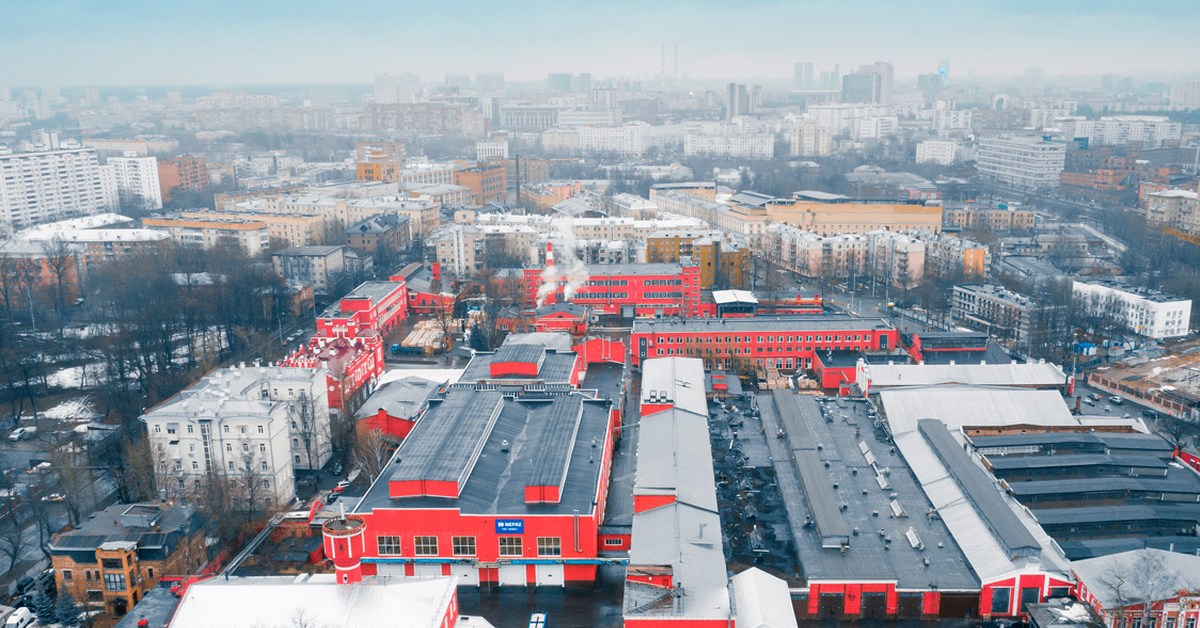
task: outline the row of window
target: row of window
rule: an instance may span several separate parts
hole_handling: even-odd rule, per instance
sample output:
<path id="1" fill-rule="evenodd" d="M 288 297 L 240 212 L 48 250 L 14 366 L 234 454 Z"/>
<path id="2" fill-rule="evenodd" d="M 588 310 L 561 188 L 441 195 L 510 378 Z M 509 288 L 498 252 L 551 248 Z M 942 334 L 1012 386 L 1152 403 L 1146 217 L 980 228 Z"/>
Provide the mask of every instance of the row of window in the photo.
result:
<path id="1" fill-rule="evenodd" d="M 498 541 L 498 555 L 502 557 L 520 557 L 524 555 L 523 540 L 521 536 L 499 536 Z M 451 536 L 451 556 L 473 556 L 477 555 L 476 536 Z M 437 536 L 413 536 L 414 556 L 439 556 L 439 540 Z M 537 537 L 537 557 L 557 557 L 562 555 L 561 537 Z M 397 535 L 380 535 L 376 537 L 379 555 L 397 556 L 402 555 L 401 537 Z"/>
<path id="2" fill-rule="evenodd" d="M 709 344 L 734 343 L 773 343 L 777 342 L 786 343 L 843 342 L 843 334 L 823 335 L 814 335 L 809 335 L 725 336 L 702 336 L 698 337 L 672 336 L 661 336 L 657 338 L 657 344 Z M 871 334 L 844 334 L 844 342 L 860 342 L 871 338 Z"/>
<path id="3" fill-rule="evenodd" d="M 176 434 L 177 430 L 174 424 L 168 424 L 166 428 L 166 433 L 170 435 Z M 154 424 L 154 433 L 161 433 L 163 430 L 163 425 L 159 424 Z M 257 425 L 257 434 L 265 434 L 265 427 L 262 425 Z M 194 427 L 191 423 L 186 426 L 186 432 L 190 434 L 194 433 Z M 227 434 L 231 433 L 231 429 L 229 425 L 223 425 L 223 432 Z M 246 426 L 240 426 L 238 431 L 242 434 L 246 434 L 247 430 Z M 290 395 L 291 389 L 288 390 Z"/>

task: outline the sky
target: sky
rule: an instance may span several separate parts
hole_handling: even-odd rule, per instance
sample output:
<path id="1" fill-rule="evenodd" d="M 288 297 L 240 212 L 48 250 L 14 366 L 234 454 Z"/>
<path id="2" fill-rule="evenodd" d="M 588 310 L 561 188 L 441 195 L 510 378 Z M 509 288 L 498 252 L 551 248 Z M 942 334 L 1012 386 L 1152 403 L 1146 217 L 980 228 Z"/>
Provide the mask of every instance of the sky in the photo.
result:
<path id="1" fill-rule="evenodd" d="M 674 49 L 678 46 L 679 74 L 699 79 L 791 77 L 794 62 L 813 62 L 818 72 L 840 62 L 842 70 L 883 59 L 894 63 L 897 77 L 935 71 L 940 60 L 950 60 L 952 75 L 1019 75 L 1028 67 L 1041 67 L 1046 74 L 1176 75 L 1200 73 L 1200 39 L 1193 35 L 1200 13 L 1198 0 L 1047 0 L 805 1 L 620 0 L 580 2 L 573 0 L 459 1 L 337 0 L 0 0 L 0 84 L 11 86 L 100 86 L 369 83 L 376 74 L 411 72 L 433 83 L 449 72 L 501 72 L 511 81 L 543 79 L 550 72 L 590 72 L 595 77 L 649 78 L 660 74 L 662 46 L 667 46 L 667 71 L 674 72 Z"/>

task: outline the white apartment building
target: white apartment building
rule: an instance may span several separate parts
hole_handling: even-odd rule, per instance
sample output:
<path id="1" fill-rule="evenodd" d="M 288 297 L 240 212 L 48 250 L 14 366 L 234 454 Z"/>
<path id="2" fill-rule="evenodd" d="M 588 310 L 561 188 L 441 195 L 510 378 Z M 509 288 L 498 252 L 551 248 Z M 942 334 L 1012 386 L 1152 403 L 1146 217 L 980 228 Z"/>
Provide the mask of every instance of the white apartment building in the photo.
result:
<path id="1" fill-rule="evenodd" d="M 729 132 L 712 134 L 706 133 L 688 133 L 684 140 L 684 157 L 708 156 L 758 160 L 769 160 L 774 158 L 774 136 L 769 133 L 748 133 Z"/>
<path id="2" fill-rule="evenodd" d="M 852 129 L 852 135 L 854 139 L 882 139 L 895 134 L 899 127 L 899 122 L 897 117 L 893 116 L 884 116 L 880 117 L 872 117 L 857 120 Z"/>
<path id="3" fill-rule="evenodd" d="M 867 118 L 890 117 L 893 109 L 885 105 L 871 104 L 848 104 L 813 105 L 808 107 L 804 115 L 808 119 L 823 127 L 832 129 L 836 132 L 851 131 L 858 120 Z"/>
<path id="4" fill-rule="evenodd" d="M 833 140 L 835 133 L 833 129 L 822 126 L 814 120 L 795 120 L 787 132 L 789 151 L 792 156 L 815 157 L 831 156 L 833 151 Z"/>
<path id="5" fill-rule="evenodd" d="M 134 153 L 127 153 L 122 157 L 111 157 L 106 164 L 113 167 L 121 209 L 129 210 L 153 210 L 162 208 L 162 198 L 158 176 L 157 159 L 153 156 L 139 157 Z"/>
<path id="6" fill-rule="evenodd" d="M 947 166 L 954 164 L 957 160 L 959 151 L 959 142 L 950 140 L 926 140 L 917 144 L 916 151 L 916 162 L 920 164 L 931 163 Z"/>
<path id="7" fill-rule="evenodd" d="M 1059 177 L 1065 166 L 1065 145 L 1039 137 L 1001 135 L 980 140 L 977 155 L 977 169 L 980 176 L 998 183 L 1020 189 L 1033 190 L 1058 187 Z"/>
<path id="8" fill-rule="evenodd" d="M 185 495 L 201 488 L 210 474 L 226 477 L 239 499 L 253 499 L 259 506 L 287 504 L 295 498 L 295 469 L 319 469 L 333 456 L 326 389 L 328 372 L 322 369 L 251 366 L 218 369 L 139 417 L 146 424 L 158 489 L 170 496 Z"/>
<path id="9" fill-rule="evenodd" d="M 305 246 L 303 247 L 293 247 L 273 254 L 272 259 L 275 273 L 285 280 L 312 284 L 316 292 L 327 293 L 332 279 L 346 268 L 345 246 Z"/>
<path id="10" fill-rule="evenodd" d="M 1182 137 L 1182 123 L 1172 122 L 1165 116 L 1129 116 L 1106 116 L 1096 120 L 1080 120 L 1075 122 L 1074 137 L 1089 139 L 1089 145 L 1118 145 L 1133 144 L 1153 148 L 1159 148 L 1172 145 L 1180 141 Z"/>
<path id="11" fill-rule="evenodd" d="M 918 239 L 901 233 L 878 231 L 867 234 L 867 239 L 869 244 L 867 274 L 877 281 L 900 288 L 914 288 L 920 284 L 925 274 L 925 243 Z"/>
<path id="12" fill-rule="evenodd" d="M 526 225 L 502 224 L 455 224 L 442 227 L 429 238 L 435 248 L 437 259 L 444 272 L 460 276 L 465 276 L 502 263 L 537 263 L 532 244 L 543 237 L 533 228 Z"/>
<path id="13" fill-rule="evenodd" d="M 685 133 L 685 126 L 677 124 L 667 125 L 650 125 L 643 122 L 636 122 L 619 126 L 584 126 L 573 130 L 561 129 L 550 129 L 542 133 L 543 148 L 548 151 L 616 154 L 624 156 L 643 156 L 650 152 L 676 148 L 683 144 Z"/>
<path id="14" fill-rule="evenodd" d="M 96 151 L 90 148 L 64 148 L 56 150 L 16 153 L 0 147 L 0 233 L 7 233 L 39 223 L 98 213 L 111 208 L 105 198 Z"/>
<path id="15" fill-rule="evenodd" d="M 934 130 L 940 135 L 945 135 L 956 132 L 964 132 L 972 130 L 973 116 L 972 112 L 968 110 L 946 109 L 935 110 L 933 122 Z"/>
<path id="16" fill-rule="evenodd" d="M 249 256 L 255 256 L 267 252 L 270 247 L 269 230 L 267 224 L 261 221 L 229 219 L 225 220 L 208 220 L 186 219 L 181 217 L 169 216 L 143 219 L 142 224 L 147 229 L 166 232 L 176 242 L 182 245 L 208 249 L 227 243 L 234 243 Z"/>
<path id="17" fill-rule="evenodd" d="M 582 126 L 612 126 L 620 123 L 619 116 L 615 110 L 564 109 L 558 112 L 557 125 L 562 128 L 574 128 Z"/>
<path id="18" fill-rule="evenodd" d="M 476 142 L 475 146 L 476 154 L 476 160 L 481 162 L 493 158 L 509 158 L 509 144 L 507 140 L 490 140 Z"/>
<path id="19" fill-rule="evenodd" d="M 1170 99 L 1172 107 L 1185 108 L 1200 108 L 1200 79 L 1185 79 L 1176 81 L 1171 86 Z"/>
<path id="20" fill-rule="evenodd" d="M 1073 292 L 1076 299 L 1080 299 L 1085 310 L 1097 312 L 1116 317 L 1120 324 L 1135 334 L 1150 338 L 1169 338 L 1189 335 L 1192 301 L 1152 291 L 1104 283 L 1074 281 Z"/>

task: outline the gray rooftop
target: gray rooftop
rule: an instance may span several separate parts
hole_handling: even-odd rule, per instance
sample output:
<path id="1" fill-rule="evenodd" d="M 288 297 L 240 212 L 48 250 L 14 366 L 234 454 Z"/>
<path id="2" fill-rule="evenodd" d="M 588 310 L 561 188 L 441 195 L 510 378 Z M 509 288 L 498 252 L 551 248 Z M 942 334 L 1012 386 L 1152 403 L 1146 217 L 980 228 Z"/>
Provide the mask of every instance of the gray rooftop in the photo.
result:
<path id="1" fill-rule="evenodd" d="M 1085 524 L 1123 524 L 1135 522 L 1182 522 L 1189 530 L 1200 523 L 1200 504 L 1195 503 L 1183 504 L 1172 504 L 1157 502 L 1117 505 L 1090 506 L 1073 508 L 1046 508 L 1034 509 L 1035 515 L 1043 526 L 1075 526 Z M 1110 536 L 1110 534 L 1100 533 L 1095 536 Z"/>
<path id="2" fill-rule="evenodd" d="M 599 264 L 587 265 L 588 277 L 604 277 L 618 275 L 680 275 L 682 266 L 677 263 L 619 263 L 615 264 Z"/>
<path id="3" fill-rule="evenodd" d="M 578 356 L 572 352 L 547 351 L 544 345 L 505 343 L 496 352 L 490 353 L 478 352 L 467 366 L 459 380 L 459 384 L 473 384 L 479 382 L 494 382 L 534 380 L 545 383 L 564 383 L 568 382 Z M 492 364 L 501 362 L 524 362 L 541 363 L 536 377 L 520 375 L 511 375 L 492 377 L 490 368 Z"/>
<path id="4" fill-rule="evenodd" d="M 1113 467 L 1135 469 L 1167 469 L 1167 462 L 1159 457 L 1144 455 L 1085 454 L 1067 454 L 1024 456 L 989 456 L 988 460 L 997 477 L 1005 477 L 1007 473 L 1026 470 L 1095 467 Z"/>
<path id="5" fill-rule="evenodd" d="M 395 454 L 391 467 L 406 465 L 412 452 L 418 452 L 418 461 L 430 457 L 441 459 L 453 457 L 457 462 L 450 464 L 440 461 L 431 463 L 431 469 L 455 473 L 461 463 L 472 459 L 460 453 L 466 446 L 451 452 L 437 449 L 439 434 L 451 433 L 450 442 L 463 441 L 478 448 L 471 467 L 461 480 L 459 498 L 420 497 L 390 498 L 388 477 L 375 482 L 355 507 L 356 512 L 395 508 L 458 508 L 465 514 L 551 514 L 578 511 L 582 514 L 590 513 L 595 506 L 599 481 L 601 448 L 606 447 L 609 406 L 608 401 L 587 399 L 578 393 L 524 399 L 504 398 L 499 392 L 455 390 L 447 394 L 447 401 L 431 406 Z M 543 459 L 567 465 L 558 504 L 525 504 L 524 488 L 542 479 L 533 470 L 554 467 Z M 546 439 L 547 419 L 571 417 L 575 407 L 580 413 L 573 440 Z M 477 425 L 488 421 L 476 407 L 499 411 L 489 430 Z M 566 409 L 560 411 L 552 406 L 560 404 Z"/>
<path id="6" fill-rule="evenodd" d="M 381 409 L 385 410 L 390 416 L 408 419 L 414 418 L 436 394 L 440 387 L 445 384 L 413 376 L 386 383 L 375 390 L 354 415 L 357 420 L 373 416 Z"/>
<path id="7" fill-rule="evenodd" d="M 488 436 L 503 406 L 503 399 L 498 392 L 481 391 L 474 394 L 448 395 L 445 399 L 434 402 L 425 418 L 417 424 L 398 450 L 390 478 L 393 481 L 419 481 L 424 480 L 455 481 L 461 486 L 470 474 L 483 443 Z"/>
<path id="8" fill-rule="evenodd" d="M 401 283 L 386 281 L 366 281 L 361 284 L 345 295 L 342 299 L 370 299 L 373 303 L 377 303 L 398 289 L 404 288 Z"/>
<path id="9" fill-rule="evenodd" d="M 713 511 L 717 511 L 712 454 L 705 455 L 710 448 L 707 417 L 676 408 L 642 417 L 640 424 L 634 490 L 638 495 L 649 494 L 674 495 L 677 501 Z"/>
<path id="10" fill-rule="evenodd" d="M 1040 543 L 1017 518 L 1008 505 L 996 490 L 994 482 L 983 469 L 976 465 L 953 437 L 943 422 L 932 419 L 922 419 L 917 422 L 919 430 L 955 481 L 972 502 L 995 537 L 1010 555 L 1034 555 L 1042 549 Z"/>
<path id="11" fill-rule="evenodd" d="M 977 449 L 984 450 L 989 448 L 1035 446 L 1058 449 L 1069 447 L 1079 448 L 1086 446 L 1117 450 L 1132 450 L 1155 451 L 1169 454 L 1172 450 L 1171 445 L 1161 437 L 1153 434 L 1133 433 L 1091 432 L 1071 432 L 1020 433 L 982 436 L 974 436 L 970 439 Z"/>
<path id="12" fill-rule="evenodd" d="M 196 524 L 194 510 L 181 503 L 146 502 L 137 504 L 118 503 L 96 512 L 73 529 L 62 533 L 49 544 L 52 552 L 93 551 L 106 542 L 135 542 L 140 549 L 163 548 L 170 540 L 170 536 L 181 532 L 191 532 Z"/>
<path id="13" fill-rule="evenodd" d="M 1167 494 L 1188 495 L 1193 502 L 1200 498 L 1200 476 L 1186 469 L 1168 468 L 1166 476 L 1141 477 L 1114 476 L 1070 478 L 1009 482 L 1009 487 L 1019 499 L 1027 499 L 1031 501 L 1057 501 L 1064 500 L 1085 501 L 1095 499 L 1105 499 L 1114 494 L 1142 493 L 1153 498 Z"/>
<path id="14" fill-rule="evenodd" d="M 838 400 L 819 402 L 813 397 L 784 390 L 757 396 L 772 452 L 790 521 L 799 519 L 792 532 L 801 567 L 807 582 L 856 580 L 895 581 L 900 588 L 927 590 L 933 585 L 942 590 L 973 590 L 980 584 L 943 521 L 925 516 L 932 506 L 905 463 L 872 426 L 867 403 Z M 807 494 L 810 489 L 829 495 L 824 507 L 836 526 L 846 526 L 848 548 L 824 546 L 825 532 Z M 799 448 L 811 462 L 798 469 L 777 453 L 780 447 Z M 909 527 L 924 549 L 913 548 L 907 537 Z M 775 439 L 773 433 L 782 427 L 787 438 Z M 799 471 L 800 482 L 789 479 Z M 796 491 L 785 488 L 795 481 Z M 888 468 L 888 476 L 879 474 Z"/>

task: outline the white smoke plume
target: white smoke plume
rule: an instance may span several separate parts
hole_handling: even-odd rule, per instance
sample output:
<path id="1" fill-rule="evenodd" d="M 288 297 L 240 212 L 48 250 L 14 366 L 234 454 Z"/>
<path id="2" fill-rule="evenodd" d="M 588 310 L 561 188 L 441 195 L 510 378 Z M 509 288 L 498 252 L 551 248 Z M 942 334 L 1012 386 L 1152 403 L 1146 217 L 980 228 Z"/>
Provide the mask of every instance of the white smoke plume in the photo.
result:
<path id="1" fill-rule="evenodd" d="M 537 308 L 545 304 L 547 297 L 555 293 L 558 287 L 562 285 L 564 299 L 570 300 L 581 287 L 585 286 L 588 280 L 588 270 L 586 265 L 576 254 L 577 241 L 575 237 L 572 217 L 561 217 L 551 221 L 555 228 L 555 234 L 552 239 L 554 254 L 554 264 L 546 266 L 542 276 L 542 282 L 537 292 Z"/>

